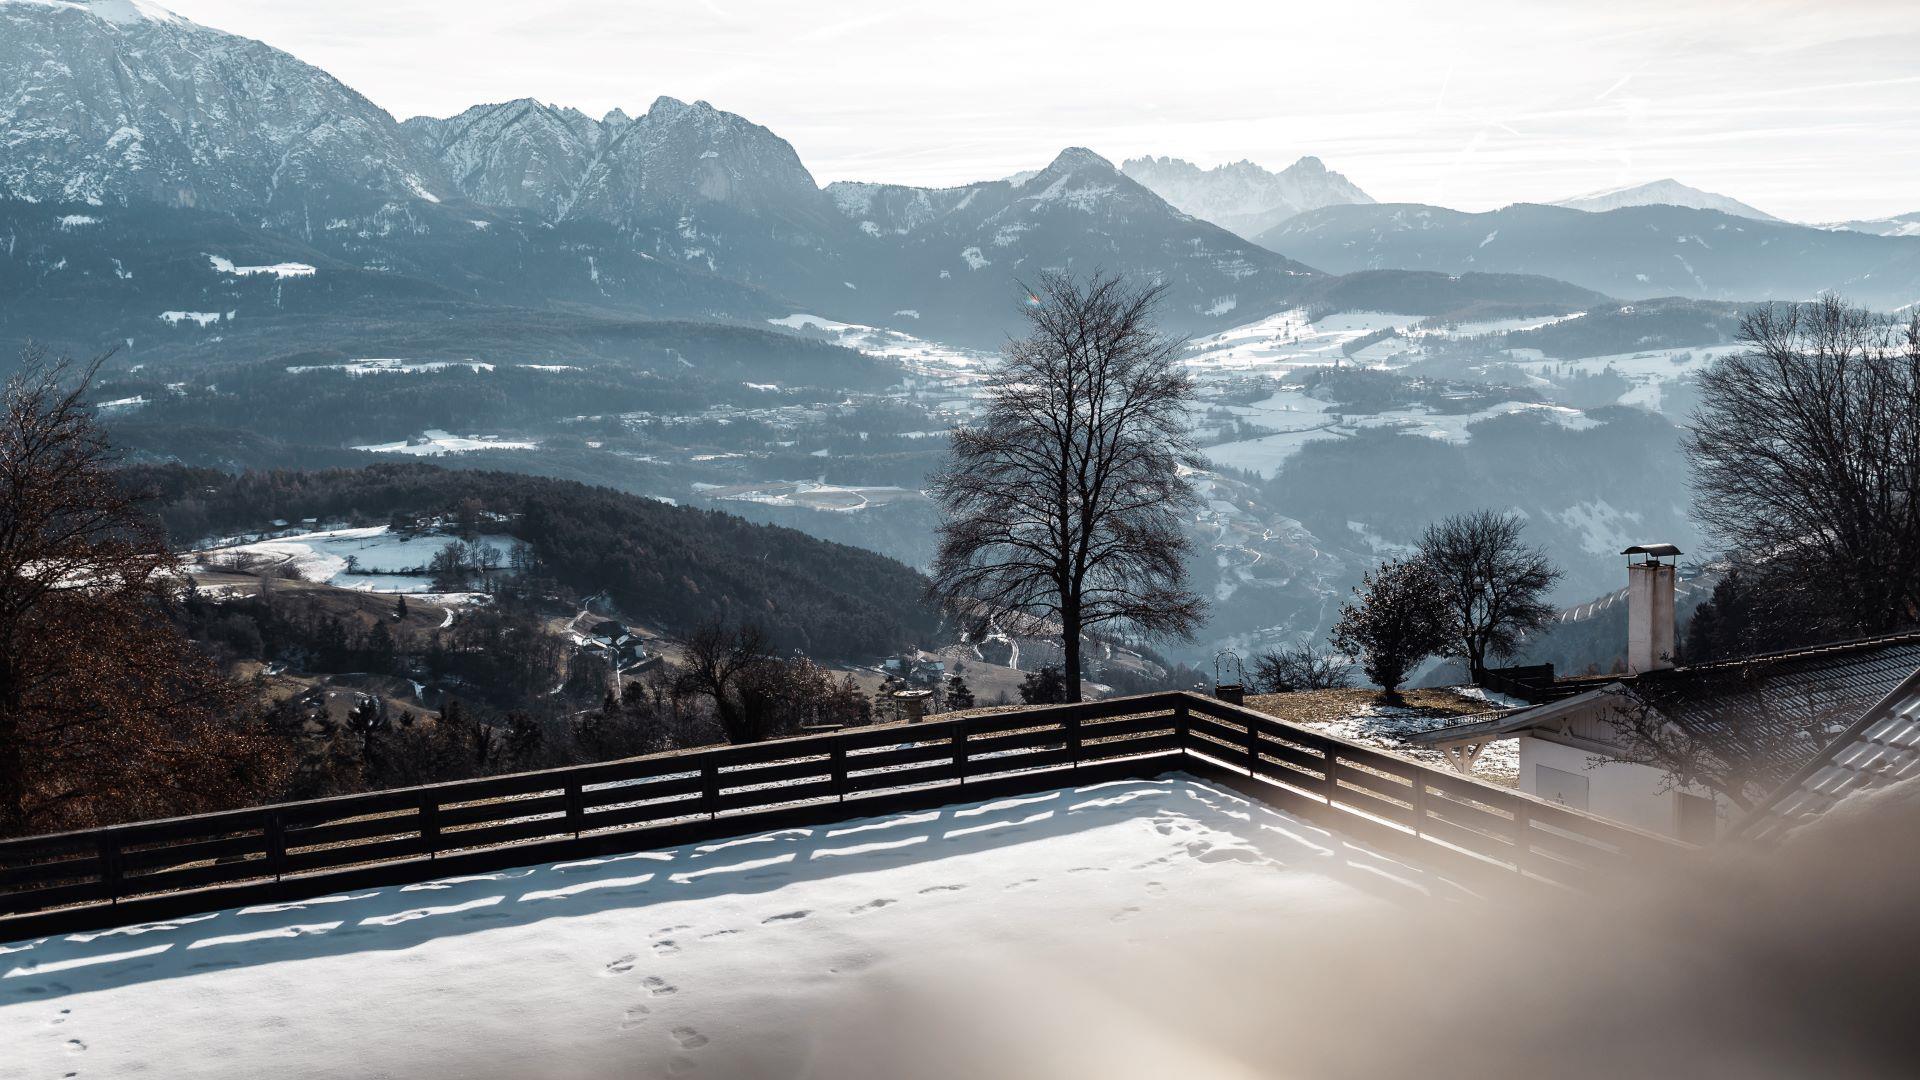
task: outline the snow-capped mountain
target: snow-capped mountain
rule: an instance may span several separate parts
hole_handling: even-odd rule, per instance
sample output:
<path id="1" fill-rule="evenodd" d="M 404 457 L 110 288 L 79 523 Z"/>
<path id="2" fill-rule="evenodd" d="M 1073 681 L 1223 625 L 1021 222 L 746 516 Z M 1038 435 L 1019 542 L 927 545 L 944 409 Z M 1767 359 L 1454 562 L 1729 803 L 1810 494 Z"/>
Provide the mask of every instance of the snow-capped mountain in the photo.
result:
<path id="1" fill-rule="evenodd" d="M 1470 271 L 1543 275 L 1629 299 L 1669 296 L 1722 300 L 1805 299 L 1827 290 L 1876 307 L 1898 308 L 1920 298 L 1920 238 L 1876 236 L 1745 218 L 1717 211 L 1664 205 L 1632 206 L 1599 213 L 1525 203 L 1478 215 L 1418 204 L 1328 207 L 1302 214 L 1261 235 L 1260 244 L 1338 274 L 1374 268 L 1424 269 L 1459 275 Z"/>
<path id="2" fill-rule="evenodd" d="M 500 104 L 478 105 L 450 118 L 415 117 L 404 122 L 401 129 L 426 153 L 437 159 L 451 182 L 463 194 L 484 205 L 530 209 L 551 220 L 565 215 L 588 169 L 610 138 L 610 131 L 624 126 L 624 114 L 609 114 L 608 122 L 596 121 L 580 111 L 523 98 Z"/>
<path id="3" fill-rule="evenodd" d="M 417 153 L 388 114 L 323 71 L 261 43 L 195 24 L 141 0 L 0 0 L 0 195 L 101 204 L 143 202 L 235 212 L 282 226 L 318 231 L 331 218 L 369 212 L 390 201 L 433 201 L 448 191 L 434 162 Z"/>
<path id="4" fill-rule="evenodd" d="M 1666 205 L 1717 211 L 1739 217 L 1772 222 L 1782 220 L 1730 197 L 1691 187 L 1669 178 L 1646 183 L 1594 192 L 1558 201 L 1550 205 L 1592 212 L 1601 212 L 1628 207 Z"/>
<path id="5" fill-rule="evenodd" d="M 654 257 L 765 286 L 804 302 L 835 294 L 848 271 L 838 264 L 852 228 L 834 209 L 789 143 L 764 127 L 708 104 L 661 97 L 642 116 L 631 118 L 617 111 L 597 121 L 577 111 L 526 100 L 476 107 L 449 119 L 409 119 L 404 128 L 436 160 L 464 196 L 482 205 L 524 208 L 553 223 L 599 221 L 617 226 L 636 249 Z"/>
<path id="6" fill-rule="evenodd" d="M 1881 236 L 1920 237 L 1920 211 L 1878 219 L 1865 219 L 1825 224 L 1818 227 L 1831 230 L 1844 230 Z"/>
<path id="7" fill-rule="evenodd" d="M 1298 213 L 1330 205 L 1371 204 L 1376 201 L 1340 173 L 1328 170 L 1318 157 L 1307 156 L 1277 173 L 1245 160 L 1204 170 L 1184 160 L 1170 157 L 1143 157 L 1126 160 L 1122 171 L 1181 210 L 1250 239 Z"/>
<path id="8" fill-rule="evenodd" d="M 950 327 L 930 325 L 939 313 L 1008 309 L 1020 284 L 1047 269 L 1107 270 L 1160 279 L 1170 288 L 1164 315 L 1171 327 L 1186 331 L 1244 321 L 1249 311 L 1271 310 L 1324 275 L 1178 210 L 1089 149 L 1068 148 L 1037 173 L 1017 181 L 995 180 L 945 190 L 841 182 L 826 189 L 834 204 L 857 228 L 888 267 L 877 284 L 899 311 L 917 312 L 927 332 L 966 333 L 968 328 L 956 320 Z"/>
<path id="9" fill-rule="evenodd" d="M 575 110 L 524 99 L 400 123 L 331 76 L 266 45 L 181 20 L 141 0 L 0 0 L 0 202 L 22 227 L 5 268 L 35 300 L 41 326 L 107 312 L 138 295 L 133 326 L 233 293 L 208 257 L 238 259 L 195 240 L 211 225 L 167 221 L 152 214 L 229 214 L 267 266 L 289 258 L 316 270 L 270 295 L 276 312 L 322 314 L 326 303 L 364 305 L 389 280 L 409 312 L 429 301 L 583 308 L 606 314 L 758 320 L 794 312 L 903 329 L 960 344 L 997 345 L 1019 324 L 1020 284 L 1049 269 L 1117 271 L 1166 283 L 1165 325 L 1184 334 L 1221 329 L 1302 301 L 1413 292 L 1438 310 L 1543 301 L 1570 292 L 1564 283 L 1476 277 L 1450 282 L 1378 275 L 1343 283 L 1179 209 L 1093 152 L 1071 148 L 1036 174 L 942 190 L 863 184 L 818 185 L 789 142 L 763 126 L 705 103 L 662 97 L 636 118 L 617 111 L 597 120 Z M 1277 175 L 1246 164 L 1204 173 L 1175 162 L 1150 163 L 1163 174 L 1191 170 L 1196 190 L 1241 185 L 1239 199 L 1271 210 L 1367 196 L 1308 158 Z M 76 231 L 61 223 L 94 207 L 123 210 Z M 348 271 L 360 275 L 349 292 L 325 284 Z"/>

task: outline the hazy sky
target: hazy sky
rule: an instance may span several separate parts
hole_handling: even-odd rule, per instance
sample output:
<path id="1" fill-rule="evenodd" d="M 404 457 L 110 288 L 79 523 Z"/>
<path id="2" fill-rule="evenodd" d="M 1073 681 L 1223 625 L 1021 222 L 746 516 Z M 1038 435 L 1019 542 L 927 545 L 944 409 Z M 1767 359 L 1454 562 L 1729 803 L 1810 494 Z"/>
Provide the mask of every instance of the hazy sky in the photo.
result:
<path id="1" fill-rule="evenodd" d="M 708 100 L 787 137 L 817 177 L 948 185 L 1040 166 L 1065 145 L 1087 145 L 1111 158 L 1167 153 L 1210 165 L 1245 157 L 1274 168 L 1314 153 L 1383 201 L 1420 201 L 1478 210 L 1671 176 L 1792 219 L 1822 221 L 1920 210 L 1920 0 L 1583 0 L 1577 3 L 1506 0 L 1089 3 L 1042 0 L 858 0 L 828 4 L 737 0 L 458 0 L 167 0 L 180 15 L 270 42 L 328 70 L 401 118 L 527 95 L 599 115 L 616 105 L 637 114 L 659 95 Z"/>

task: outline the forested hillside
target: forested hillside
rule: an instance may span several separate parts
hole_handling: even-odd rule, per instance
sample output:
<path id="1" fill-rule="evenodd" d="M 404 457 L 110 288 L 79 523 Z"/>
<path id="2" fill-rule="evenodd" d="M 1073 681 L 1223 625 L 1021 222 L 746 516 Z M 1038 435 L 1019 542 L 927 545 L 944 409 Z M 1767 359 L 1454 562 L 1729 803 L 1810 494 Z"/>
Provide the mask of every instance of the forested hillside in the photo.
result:
<path id="1" fill-rule="evenodd" d="M 441 515 L 452 521 L 490 514 L 505 519 L 486 526 L 531 544 L 547 576 L 583 596 L 603 592 L 628 618 L 680 635 L 710 621 L 759 623 L 779 648 L 832 659 L 864 659 L 932 640 L 940 628 L 937 613 L 923 602 L 924 579 L 900 562 L 864 550 L 814 539 L 792 529 L 754 524 L 726 513 L 678 507 L 604 488 L 541 477 L 406 464 L 309 472 L 277 471 L 230 474 L 171 466 L 128 470 L 129 481 L 157 491 L 156 510 L 176 546 L 208 537 L 258 529 L 273 519 L 384 522 L 395 516 Z"/>

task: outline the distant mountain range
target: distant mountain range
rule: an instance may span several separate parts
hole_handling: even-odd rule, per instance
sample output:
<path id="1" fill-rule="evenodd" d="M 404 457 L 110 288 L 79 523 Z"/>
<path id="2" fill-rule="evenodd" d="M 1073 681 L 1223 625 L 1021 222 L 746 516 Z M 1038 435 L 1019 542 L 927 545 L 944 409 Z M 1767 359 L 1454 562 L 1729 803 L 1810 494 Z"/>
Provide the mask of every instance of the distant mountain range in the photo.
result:
<path id="1" fill-rule="evenodd" d="M 1823 225 L 1822 228 L 1847 230 L 1882 236 L 1920 237 L 1920 211 L 1881 219 L 1854 220 Z"/>
<path id="2" fill-rule="evenodd" d="M 1044 270 L 1115 270 L 1166 284 L 1165 326 L 1176 333 L 1208 333 L 1296 306 L 1388 308 L 1412 314 L 1525 314 L 1581 310 L 1601 293 L 1749 299 L 1838 288 L 1870 302 L 1914 300 L 1916 238 L 1821 230 L 1657 205 L 1586 214 L 1564 208 L 1516 207 L 1487 216 L 1381 204 L 1312 157 L 1274 173 L 1246 162 L 1205 170 L 1172 158 L 1138 158 L 1119 168 L 1087 149 L 1068 148 L 1039 173 L 942 189 L 841 182 L 823 188 L 779 134 L 709 104 L 662 97 L 637 117 L 617 110 L 599 118 L 525 98 L 402 123 L 330 75 L 277 49 L 180 18 L 141 0 L 0 0 L 0 216 L 9 232 L 0 254 L 0 337 L 48 336 L 81 351 L 161 333 L 211 344 L 275 337 L 309 347 L 356 326 L 495 324 L 499 309 L 556 311 L 578 321 L 564 341 L 634 317 L 734 321 L 765 330 L 770 319 L 801 311 L 967 345 L 998 346 L 1019 324 L 1020 289 Z"/>
<path id="3" fill-rule="evenodd" d="M 1694 188 L 1669 178 L 1636 185 L 1605 190 L 1558 201 L 1552 205 L 1593 212 L 1601 212 L 1628 207 L 1664 205 L 1713 210 L 1739 217 L 1778 223 L 1780 219 L 1730 197 Z"/>
<path id="4" fill-rule="evenodd" d="M 1374 199 L 1340 173 L 1328 170 L 1319 159 L 1309 155 L 1277 173 L 1245 160 L 1204 170 L 1184 160 L 1168 157 L 1143 157 L 1126 160 L 1121 170 L 1181 210 L 1250 239 L 1298 213 L 1331 205 L 1375 203 Z"/>
<path id="5" fill-rule="evenodd" d="M 1874 235 L 1753 219 L 1714 210 L 1662 205 L 1630 206 L 1595 212 L 1526 203 L 1476 215 L 1418 203 L 1326 207 L 1299 215 L 1258 236 L 1260 244 L 1336 274 L 1385 267 L 1429 269 L 1454 274 L 1475 271 L 1549 276 L 1625 299 L 1672 296 L 1719 300 L 1802 299 L 1830 290 L 1875 307 L 1898 308 L 1920 300 L 1920 238 Z"/>

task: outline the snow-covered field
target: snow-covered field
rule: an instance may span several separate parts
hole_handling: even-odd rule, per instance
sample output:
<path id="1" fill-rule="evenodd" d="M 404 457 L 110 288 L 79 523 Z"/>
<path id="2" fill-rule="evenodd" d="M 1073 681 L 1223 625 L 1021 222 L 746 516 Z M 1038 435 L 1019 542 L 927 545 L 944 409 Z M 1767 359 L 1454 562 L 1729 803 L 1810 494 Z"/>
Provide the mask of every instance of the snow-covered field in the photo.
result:
<path id="1" fill-rule="evenodd" d="M 900 362 L 911 372 L 918 375 L 945 376 L 976 374 L 995 357 L 992 353 L 933 342 L 898 330 L 839 322 L 804 313 L 769 319 L 771 324 L 788 329 L 825 335 L 833 343 L 872 355 L 891 358 Z"/>
<path id="2" fill-rule="evenodd" d="M 1388 328 L 1405 329 L 1421 321 L 1421 316 L 1390 313 L 1344 313 L 1328 316 L 1315 323 L 1309 322 L 1306 310 L 1293 309 L 1193 341 L 1183 362 L 1198 375 L 1265 373 L 1280 375 L 1299 368 L 1330 365 L 1345 360 L 1342 347 L 1371 332 Z"/>
<path id="3" fill-rule="evenodd" d="M 1298 819 L 1188 777 L 1089 786 L 645 853 L 564 863 L 212 913 L 153 924 L 0 946 L 0 1072 L 18 1076 L 379 1077 L 825 1076 L 809 1069 L 836 1029 L 886 1023 L 881 1016 L 847 1016 L 842 1005 L 858 994 L 880 995 L 907 971 L 981 979 L 999 963 L 1037 965 L 1061 948 L 1151 965 L 1196 941 L 1226 944 L 1338 913 L 1391 915 L 1459 891 L 1429 871 L 1364 849 Z"/>
<path id="4" fill-rule="evenodd" d="M 1505 402 L 1470 413 L 1447 414 L 1412 408 L 1336 417 L 1330 413 L 1334 406 L 1289 388 L 1252 405 L 1231 410 L 1262 426 L 1277 429 L 1280 433 L 1207 447 L 1203 453 L 1216 464 L 1273 477 L 1282 464 L 1310 440 L 1346 437 L 1363 428 L 1392 427 L 1455 444 L 1467 443 L 1471 424 L 1509 413 L 1530 412 L 1577 430 L 1598 424 L 1577 410 L 1557 405 Z"/>
<path id="5" fill-rule="evenodd" d="M 1620 403 L 1661 412 L 1667 387 L 1698 374 L 1718 359 L 1741 352 L 1744 347 L 1738 344 L 1645 350 L 1638 352 L 1587 357 L 1570 361 L 1545 358 L 1529 349 L 1533 356 L 1522 361 L 1520 367 L 1534 373 L 1557 371 L 1597 374 L 1610 369 L 1631 383 L 1631 388 L 1620 397 Z"/>
<path id="6" fill-rule="evenodd" d="M 285 370 L 292 375 L 318 371 L 341 370 L 352 376 L 437 372 L 453 367 L 465 367 L 476 373 L 487 373 L 495 370 L 495 364 L 475 360 L 453 361 L 418 361 L 396 358 L 367 358 L 332 364 L 287 366 Z"/>
<path id="7" fill-rule="evenodd" d="M 848 512 L 919 496 L 918 490 L 894 486 L 846 486 L 809 482 L 774 481 L 758 484 L 724 486 L 699 483 L 692 485 L 696 491 L 712 499 L 760 503 L 777 506 L 789 506 L 826 511 Z"/>
<path id="8" fill-rule="evenodd" d="M 458 436 L 441 429 L 428 429 L 419 438 L 388 443 L 355 446 L 353 449 L 367 452 L 404 454 L 414 456 L 436 456 L 442 454 L 504 449 L 521 450 L 538 448 L 538 442 L 509 439 L 491 435 L 470 436 Z"/>
<path id="9" fill-rule="evenodd" d="M 212 548 L 193 553 L 189 572 L 216 570 L 224 563 L 247 560 L 263 566 L 292 565 L 305 580 L 372 592 L 432 593 L 432 580 L 422 572 L 434 555 L 454 538 L 432 533 L 409 535 L 394 534 L 385 526 L 317 531 Z M 514 538 L 503 535 L 476 536 L 474 543 L 495 548 L 504 564 Z M 355 559 L 355 572 L 348 572 L 348 557 Z"/>

